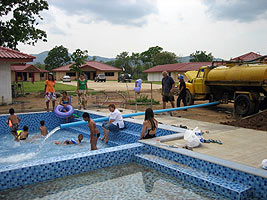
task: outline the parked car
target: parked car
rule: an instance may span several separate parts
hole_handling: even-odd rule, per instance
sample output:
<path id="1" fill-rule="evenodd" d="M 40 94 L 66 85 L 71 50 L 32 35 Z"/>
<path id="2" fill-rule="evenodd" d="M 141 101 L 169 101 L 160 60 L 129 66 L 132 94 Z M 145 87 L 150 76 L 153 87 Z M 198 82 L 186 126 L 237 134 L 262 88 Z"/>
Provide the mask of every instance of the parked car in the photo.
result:
<path id="1" fill-rule="evenodd" d="M 94 81 L 97 82 L 106 82 L 106 78 L 104 74 L 100 74 L 96 76 Z"/>
<path id="2" fill-rule="evenodd" d="M 63 77 L 62 80 L 64 82 L 71 82 L 71 80 L 70 76 L 67 75 Z"/>
<path id="3" fill-rule="evenodd" d="M 118 82 L 131 82 L 132 80 L 131 74 L 125 73 L 121 74 L 120 75 L 118 78 Z"/>

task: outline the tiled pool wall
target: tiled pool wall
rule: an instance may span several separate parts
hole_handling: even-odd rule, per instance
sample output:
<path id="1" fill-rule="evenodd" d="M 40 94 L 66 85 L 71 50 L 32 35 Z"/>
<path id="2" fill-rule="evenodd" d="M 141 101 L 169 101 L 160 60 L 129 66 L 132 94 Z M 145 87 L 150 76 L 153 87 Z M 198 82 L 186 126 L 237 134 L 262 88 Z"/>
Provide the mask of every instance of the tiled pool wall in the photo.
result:
<path id="1" fill-rule="evenodd" d="M 137 137 L 140 133 L 142 128 L 142 124 L 126 121 L 125 124 L 131 136 L 128 134 L 123 138 L 126 143 L 132 143 L 114 147 L 98 150 L 98 151 L 82 153 L 37 161 L 27 163 L 19 166 L 15 165 L 12 165 L 5 169 L 0 170 L 0 190 L 3 190 L 29 184 L 56 178 L 68 175 L 76 174 L 105 167 L 112 166 L 134 161 L 134 155 L 138 154 L 147 153 L 159 156 L 191 167 L 199 170 L 208 172 L 223 178 L 253 187 L 253 192 L 254 196 L 260 199 L 267 199 L 267 179 L 262 177 L 247 173 L 210 162 L 205 161 L 197 158 L 159 148 L 146 144 L 134 143 L 136 138 L 134 140 L 132 135 L 137 134 L 133 137 Z M 61 123 L 65 123 L 65 119 L 55 117 L 53 112 L 41 112 L 43 113 L 17 114 L 22 119 L 20 128 L 26 125 L 30 126 L 30 131 L 35 131 L 39 130 L 40 124 L 40 120 L 44 120 L 48 129 L 52 129 L 56 127 Z M 0 128 L 1 134 L 6 133 L 9 128 L 6 124 L 6 122 L 8 115 L 0 115 Z M 176 132 L 164 129 L 158 129 L 157 136 L 162 136 L 176 133 Z M 85 124 L 75 130 L 83 129 L 88 130 L 87 124 Z M 90 114 L 91 118 L 94 119 L 103 116 L 94 114 Z M 79 111 L 74 111 L 77 115 L 81 116 L 83 112 Z M 78 121 L 82 118 L 75 119 L 74 117 L 73 121 Z M 102 122 L 98 122 L 98 128 Z M 132 139 L 127 139 L 127 135 L 130 138 Z M 162 172 L 167 173 L 164 170 Z"/>
<path id="2" fill-rule="evenodd" d="M 47 159 L 43 162 L 34 162 L 30 164 L 32 165 L 6 170 L 0 170 L 0 190 L 4 190 L 6 189 L 13 188 L 25 185 L 61 177 L 69 175 L 77 174 L 106 167 L 127 163 L 132 161 L 133 156 L 136 154 L 140 154 L 143 150 L 143 144 L 137 143 L 130 144 L 114 147 L 98 150 L 100 151 L 90 151 L 69 156 L 60 158 L 55 158 Z"/>
<path id="3" fill-rule="evenodd" d="M 253 187 L 253 193 L 254 197 L 261 199 L 267 199 L 267 178 L 247 173 L 242 171 L 227 167 L 214 163 L 203 160 L 193 157 L 160 148 L 153 146 L 145 144 L 144 153 L 147 153 L 162 157 L 163 158 L 174 161 L 201 171 L 221 177 L 234 182 L 247 185 Z M 209 180 L 209 177 L 206 178 Z M 164 169 L 162 172 L 164 173 Z M 194 152 L 191 153 L 194 154 Z M 232 164 L 235 165 L 235 163 Z"/>

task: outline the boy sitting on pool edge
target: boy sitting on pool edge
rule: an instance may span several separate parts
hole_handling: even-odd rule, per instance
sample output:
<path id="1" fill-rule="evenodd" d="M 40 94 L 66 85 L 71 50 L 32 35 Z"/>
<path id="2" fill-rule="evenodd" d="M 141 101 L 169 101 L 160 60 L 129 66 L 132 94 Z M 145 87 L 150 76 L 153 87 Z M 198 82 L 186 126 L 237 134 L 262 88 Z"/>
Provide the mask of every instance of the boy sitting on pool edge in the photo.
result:
<path id="1" fill-rule="evenodd" d="M 97 150 L 97 141 L 100 136 L 100 134 L 98 128 L 97 128 L 95 123 L 93 119 L 90 119 L 90 115 L 86 112 L 84 112 L 82 116 L 84 121 L 87 121 L 88 122 L 88 126 L 90 130 L 90 136 L 91 150 Z"/>
<path id="2" fill-rule="evenodd" d="M 62 143 L 62 142 L 57 141 L 53 142 L 58 145 L 63 145 L 76 144 L 80 144 L 83 139 L 83 135 L 81 133 L 78 137 L 78 140 L 76 140 L 72 138 L 71 140 L 67 140 Z"/>

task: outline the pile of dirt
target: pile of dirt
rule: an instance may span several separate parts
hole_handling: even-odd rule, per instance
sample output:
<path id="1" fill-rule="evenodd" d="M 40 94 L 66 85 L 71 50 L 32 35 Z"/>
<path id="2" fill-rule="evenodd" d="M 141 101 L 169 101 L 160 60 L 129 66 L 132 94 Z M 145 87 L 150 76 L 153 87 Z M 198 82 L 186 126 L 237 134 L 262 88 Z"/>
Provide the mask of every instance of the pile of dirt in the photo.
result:
<path id="1" fill-rule="evenodd" d="M 266 110 L 259 113 L 234 121 L 228 122 L 223 122 L 222 124 L 230 125 L 240 127 L 252 129 L 258 130 L 267 131 L 267 110 Z"/>

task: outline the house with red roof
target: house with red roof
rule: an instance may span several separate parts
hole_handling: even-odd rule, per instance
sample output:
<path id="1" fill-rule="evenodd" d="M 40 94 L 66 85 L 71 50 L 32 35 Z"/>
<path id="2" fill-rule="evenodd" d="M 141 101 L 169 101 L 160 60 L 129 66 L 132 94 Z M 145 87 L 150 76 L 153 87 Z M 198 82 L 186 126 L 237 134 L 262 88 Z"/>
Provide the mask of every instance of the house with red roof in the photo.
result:
<path id="1" fill-rule="evenodd" d="M 11 77 L 11 64 L 20 63 L 32 62 L 35 57 L 30 55 L 25 54 L 8 48 L 2 47 L 0 47 L 0 105 L 13 103 L 12 102 Z"/>
<path id="2" fill-rule="evenodd" d="M 118 72 L 122 71 L 121 70 L 121 69 L 99 62 L 95 61 L 85 61 L 85 64 L 84 64 L 80 67 L 82 72 L 85 74 L 88 80 L 94 80 L 96 76 L 100 74 L 104 74 L 106 76 L 106 80 L 117 80 L 118 78 Z M 62 80 L 62 78 L 66 75 L 70 76 L 71 78 L 71 80 L 77 80 L 78 78 L 78 73 L 73 71 L 71 71 L 70 66 L 73 64 L 67 64 L 69 65 L 62 66 L 58 68 L 51 70 L 56 73 L 56 77 L 55 75 L 56 80 Z"/>
<path id="3" fill-rule="evenodd" d="M 237 61 L 247 61 L 255 59 L 259 57 L 261 57 L 261 55 L 253 52 L 248 52 L 250 53 L 247 53 L 243 55 L 236 57 L 230 60 Z"/>
<path id="4" fill-rule="evenodd" d="M 31 82 L 37 81 L 41 81 L 46 80 L 46 78 L 48 74 L 49 71 L 40 69 L 37 67 L 31 64 L 12 64 L 11 67 L 11 82 L 18 81 L 33 81 Z"/>
<path id="5" fill-rule="evenodd" d="M 175 80 L 173 81 L 178 81 L 178 75 L 184 75 L 184 73 L 188 71 L 192 71 L 199 70 L 200 67 L 204 66 L 211 65 L 211 62 L 191 62 L 187 63 L 178 63 L 172 64 L 158 65 L 144 71 L 146 73 L 148 73 L 148 81 L 161 81 L 162 79 L 162 73 L 163 71 L 167 71 L 169 75 L 170 76 Z M 185 81 L 187 81 L 187 77 L 185 75 Z"/>

